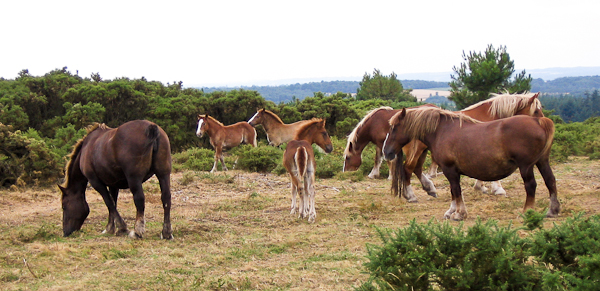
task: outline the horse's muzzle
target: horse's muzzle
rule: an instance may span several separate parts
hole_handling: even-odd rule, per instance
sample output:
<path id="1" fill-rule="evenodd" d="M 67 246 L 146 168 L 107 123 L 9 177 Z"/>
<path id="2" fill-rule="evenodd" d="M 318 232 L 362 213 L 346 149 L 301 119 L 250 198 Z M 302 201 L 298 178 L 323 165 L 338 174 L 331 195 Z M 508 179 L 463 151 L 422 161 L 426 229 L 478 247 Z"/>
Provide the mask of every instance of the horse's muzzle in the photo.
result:
<path id="1" fill-rule="evenodd" d="M 333 150 L 333 146 L 330 144 L 331 145 L 327 145 L 325 149 L 326 154 L 327 153 L 331 153 Z"/>

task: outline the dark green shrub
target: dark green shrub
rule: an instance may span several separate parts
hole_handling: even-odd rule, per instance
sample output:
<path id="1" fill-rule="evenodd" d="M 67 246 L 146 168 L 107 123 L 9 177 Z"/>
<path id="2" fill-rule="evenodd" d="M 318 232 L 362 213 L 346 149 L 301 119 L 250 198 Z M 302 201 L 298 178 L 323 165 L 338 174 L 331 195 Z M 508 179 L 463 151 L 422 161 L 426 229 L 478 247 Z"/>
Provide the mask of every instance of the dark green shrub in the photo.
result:
<path id="1" fill-rule="evenodd" d="M 277 147 L 269 146 L 263 146 L 253 147 L 249 145 L 243 145 L 231 150 L 231 154 L 239 157 L 237 164 L 237 169 L 250 171 L 253 172 L 272 172 L 282 161 L 283 150 Z"/>
<path id="2" fill-rule="evenodd" d="M 593 216 L 585 219 L 581 213 L 572 218 L 568 218 L 563 224 L 555 224 L 553 228 L 547 230 L 541 229 L 533 234 L 530 252 L 539 263 L 549 266 L 546 270 L 544 277 L 545 283 L 552 289 L 565 288 L 571 290 L 600 290 L 600 216 Z"/>
<path id="3" fill-rule="evenodd" d="M 172 156 L 173 162 L 173 169 L 176 171 L 180 171 L 184 169 L 190 170 L 201 171 L 209 171 L 212 169 L 214 162 L 214 156 L 215 152 L 213 150 L 201 148 L 192 148 L 182 152 L 177 153 Z"/>
<path id="4" fill-rule="evenodd" d="M 13 133 L 11 127 L 0 123 L 0 187 L 7 187 L 16 184 L 22 184 L 16 186 L 23 186 L 23 184 L 43 184 L 51 182 L 57 182 L 63 171 L 63 165 L 61 162 L 61 157 L 52 151 L 41 138 L 35 134 L 28 133 L 39 138 L 31 137 L 26 134 L 18 130 Z"/>
<path id="5" fill-rule="evenodd" d="M 368 245 L 368 257 L 370 261 L 364 264 L 371 274 L 370 280 L 361 286 L 358 290 L 426 290 L 431 289 L 454 290 L 527 290 L 535 288 L 541 278 L 534 265 L 526 264 L 528 257 L 526 250 L 527 240 L 519 237 L 516 229 L 498 227 L 495 221 L 491 220 L 483 223 L 478 219 L 475 225 L 464 232 L 461 225 L 455 228 L 447 222 L 439 224 L 431 220 L 426 224 L 420 224 L 413 220 L 408 227 L 394 231 L 386 230 L 378 230 L 383 246 Z"/>

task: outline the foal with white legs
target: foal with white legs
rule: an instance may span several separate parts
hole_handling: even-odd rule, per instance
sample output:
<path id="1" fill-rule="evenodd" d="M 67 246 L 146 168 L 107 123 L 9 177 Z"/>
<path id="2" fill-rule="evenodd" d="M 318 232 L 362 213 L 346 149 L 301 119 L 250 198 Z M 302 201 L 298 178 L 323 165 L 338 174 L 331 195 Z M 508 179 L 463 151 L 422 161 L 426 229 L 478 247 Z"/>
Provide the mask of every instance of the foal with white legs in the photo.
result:
<path id="1" fill-rule="evenodd" d="M 332 152 L 333 148 L 331 141 L 325 127 L 325 121 L 321 119 L 312 119 L 297 131 L 296 137 L 287 144 L 283 157 L 283 164 L 290 176 L 291 180 L 291 191 L 292 197 L 291 214 L 295 214 L 298 209 L 299 218 L 307 218 L 310 223 L 314 222 L 316 218 L 314 182 L 315 184 L 315 172 L 316 164 L 312 144 L 315 143 L 327 153 Z M 300 200 L 298 204 L 296 202 L 296 195 L 298 195 Z"/>

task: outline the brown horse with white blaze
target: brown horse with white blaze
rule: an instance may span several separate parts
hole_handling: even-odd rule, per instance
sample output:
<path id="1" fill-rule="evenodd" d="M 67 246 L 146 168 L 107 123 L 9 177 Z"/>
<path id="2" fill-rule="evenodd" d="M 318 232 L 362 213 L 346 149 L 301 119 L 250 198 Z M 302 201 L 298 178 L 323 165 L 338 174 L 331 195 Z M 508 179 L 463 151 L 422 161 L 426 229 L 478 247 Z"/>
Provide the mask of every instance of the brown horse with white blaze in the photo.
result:
<path id="1" fill-rule="evenodd" d="M 218 161 L 220 161 L 224 172 L 228 170 L 224 162 L 223 151 L 237 146 L 243 143 L 245 144 L 249 144 L 255 147 L 257 146 L 255 129 L 246 122 L 245 121 L 236 123 L 232 125 L 226 126 L 214 118 L 208 115 L 199 115 L 196 135 L 201 138 L 205 132 L 209 136 L 210 142 L 215 150 L 214 165 L 210 172 L 216 172 Z"/>
<path id="2" fill-rule="evenodd" d="M 384 156 L 389 159 L 403 158 L 401 148 L 410 141 L 416 139 L 424 143 L 450 183 L 452 198 L 450 209 L 444 214 L 444 218 L 461 220 L 467 217 L 467 211 L 462 198 L 459 176 L 464 175 L 483 181 L 494 181 L 507 177 L 518 168 L 524 183 L 527 196 L 524 209 L 534 208 L 536 184 L 533 167 L 537 166 L 549 191 L 550 197 L 550 206 L 546 217 L 556 217 L 560 210 L 560 204 L 557 198 L 556 181 L 549 163 L 549 156 L 554 134 L 554 123 L 549 119 L 544 117 L 516 116 L 483 123 L 462 114 L 435 108 L 422 108 L 410 110 L 403 110 L 390 119 L 390 129 L 383 148 Z M 393 191 L 404 191 L 404 181 L 393 180 Z M 404 167 L 398 165 L 395 170 L 400 180 L 404 178 Z"/>
<path id="3" fill-rule="evenodd" d="M 298 130 L 304 125 L 310 122 L 310 120 L 304 120 L 289 124 L 285 124 L 275 113 L 265 109 L 260 109 L 249 119 L 248 123 L 254 127 L 258 125 L 262 125 L 267 135 L 267 140 L 269 141 L 269 145 L 278 146 L 291 140 L 295 137 Z"/>
<path id="4" fill-rule="evenodd" d="M 64 184 L 59 186 L 62 193 L 63 225 L 64 236 L 68 236 L 75 231 L 80 230 L 90 211 L 85 196 L 88 181 L 94 189 L 100 193 L 109 211 L 108 222 L 104 233 L 116 234 L 128 234 L 133 238 L 142 238 L 145 231 L 145 220 L 144 216 L 145 200 L 142 183 L 154 175 L 158 178 L 161 191 L 161 198 L 164 211 L 164 221 L 161 237 L 165 239 L 173 239 L 170 217 L 171 201 L 170 183 L 171 163 L 171 156 L 169 140 L 167 134 L 157 125 L 147 120 L 137 120 L 128 122 L 116 128 L 110 128 L 102 124 L 97 124 L 90 128 L 87 135 L 75 145 L 66 169 L 66 180 Z M 131 189 L 137 212 L 134 231 L 128 232 L 126 224 L 117 210 L 117 202 L 119 189 Z"/>
<path id="5" fill-rule="evenodd" d="M 314 182 L 315 184 L 315 172 L 316 164 L 312 147 L 313 143 L 318 145 L 327 153 L 332 152 L 333 148 L 330 138 L 325 128 L 325 121 L 321 119 L 312 119 L 298 130 L 294 139 L 288 142 L 283 157 L 283 164 L 290 176 L 291 180 L 291 191 L 292 197 L 291 214 L 295 214 L 298 208 L 299 218 L 307 218 L 310 223 L 314 222 L 316 218 Z M 300 201 L 297 205 L 296 201 L 296 197 L 297 193 Z"/>

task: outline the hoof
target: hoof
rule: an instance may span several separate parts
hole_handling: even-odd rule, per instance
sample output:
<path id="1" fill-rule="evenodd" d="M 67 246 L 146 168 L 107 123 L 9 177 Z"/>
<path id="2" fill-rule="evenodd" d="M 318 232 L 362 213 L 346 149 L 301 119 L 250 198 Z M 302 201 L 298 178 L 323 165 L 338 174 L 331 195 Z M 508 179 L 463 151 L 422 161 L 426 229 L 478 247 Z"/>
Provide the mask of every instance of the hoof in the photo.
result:
<path id="1" fill-rule="evenodd" d="M 412 198 L 408 200 L 407 201 L 407 202 L 412 203 L 418 203 L 418 199 L 415 197 Z"/>
<path id="2" fill-rule="evenodd" d="M 434 198 L 438 198 L 437 192 L 427 192 L 428 195 L 434 197 Z"/>
<path id="3" fill-rule="evenodd" d="M 128 236 L 133 239 L 140 239 L 143 237 L 138 234 L 134 232 L 136 231 L 131 230 L 133 231 L 130 231 Z"/>
<path id="4" fill-rule="evenodd" d="M 164 235 L 162 232 L 160 236 L 162 238 L 160 239 L 173 240 L 174 238 L 174 236 L 172 234 Z"/>
<path id="5" fill-rule="evenodd" d="M 450 214 L 450 219 L 454 221 L 461 221 L 465 219 L 459 214 L 457 213 L 459 212 L 456 212 L 451 215 Z"/>

